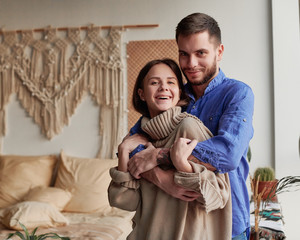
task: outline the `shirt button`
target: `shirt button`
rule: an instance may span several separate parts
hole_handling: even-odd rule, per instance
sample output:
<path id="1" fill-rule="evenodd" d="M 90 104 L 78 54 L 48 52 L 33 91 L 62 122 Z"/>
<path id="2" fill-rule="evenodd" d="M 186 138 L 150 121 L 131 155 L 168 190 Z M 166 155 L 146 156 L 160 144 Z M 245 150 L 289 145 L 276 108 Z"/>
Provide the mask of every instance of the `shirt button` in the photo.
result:
<path id="1" fill-rule="evenodd" d="M 195 109 L 196 106 L 195 105 L 191 108 Z"/>
<path id="2" fill-rule="evenodd" d="M 247 121 L 245 117 L 243 120 L 245 123 Z"/>

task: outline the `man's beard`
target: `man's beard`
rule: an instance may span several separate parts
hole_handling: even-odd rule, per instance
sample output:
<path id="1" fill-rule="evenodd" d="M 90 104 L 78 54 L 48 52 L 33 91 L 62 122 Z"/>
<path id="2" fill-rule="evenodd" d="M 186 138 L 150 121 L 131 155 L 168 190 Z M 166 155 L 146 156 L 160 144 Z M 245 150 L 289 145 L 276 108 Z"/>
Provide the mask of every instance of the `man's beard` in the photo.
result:
<path id="1" fill-rule="evenodd" d="M 217 66 L 216 61 L 216 60 L 215 58 L 213 65 L 206 71 L 204 76 L 202 80 L 195 82 L 191 82 L 185 74 L 184 74 L 188 82 L 192 85 L 197 85 L 195 86 L 203 85 L 209 82 L 213 77 L 216 73 L 217 71 L 216 64 Z"/>

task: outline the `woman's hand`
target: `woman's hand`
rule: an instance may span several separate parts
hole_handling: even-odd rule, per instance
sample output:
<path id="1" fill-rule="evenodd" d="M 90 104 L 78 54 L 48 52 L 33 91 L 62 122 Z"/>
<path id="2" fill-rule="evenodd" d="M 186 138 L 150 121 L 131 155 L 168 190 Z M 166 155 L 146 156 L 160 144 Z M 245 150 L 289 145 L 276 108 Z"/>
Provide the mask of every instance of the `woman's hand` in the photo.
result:
<path id="1" fill-rule="evenodd" d="M 191 154 L 193 150 L 196 146 L 197 144 L 197 140 L 192 140 L 185 138 L 178 138 L 174 143 L 170 150 L 170 156 L 173 163 L 173 164 L 178 171 L 187 172 L 193 172 L 193 169 L 191 165 L 188 160 L 188 158 Z"/>
<path id="2" fill-rule="evenodd" d="M 149 141 L 144 135 L 139 134 L 135 134 L 131 136 L 128 135 L 124 138 L 122 142 L 118 147 L 118 160 L 119 158 L 118 166 L 118 170 L 121 171 L 126 172 L 128 171 L 129 153 L 131 152 L 140 144 L 146 145 Z"/>
<path id="3" fill-rule="evenodd" d="M 126 151 L 128 154 L 134 150 L 139 144 L 146 145 L 149 141 L 147 137 L 141 134 L 135 134 L 130 136 L 128 135 L 123 139 L 121 143 L 118 147 L 118 153 L 121 151 Z"/>

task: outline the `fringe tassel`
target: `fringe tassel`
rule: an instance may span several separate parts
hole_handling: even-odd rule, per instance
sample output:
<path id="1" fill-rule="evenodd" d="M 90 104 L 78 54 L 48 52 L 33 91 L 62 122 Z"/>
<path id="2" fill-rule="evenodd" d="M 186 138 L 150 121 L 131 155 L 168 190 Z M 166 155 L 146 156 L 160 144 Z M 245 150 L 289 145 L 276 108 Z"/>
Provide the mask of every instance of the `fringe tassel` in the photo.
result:
<path id="1" fill-rule="evenodd" d="M 0 136 L 0 154 L 2 154 L 2 146 L 3 140 L 2 136 Z"/>
<path id="2" fill-rule="evenodd" d="M 0 110 L 0 137 L 5 136 L 6 131 L 5 122 L 5 112 L 4 110 Z"/>

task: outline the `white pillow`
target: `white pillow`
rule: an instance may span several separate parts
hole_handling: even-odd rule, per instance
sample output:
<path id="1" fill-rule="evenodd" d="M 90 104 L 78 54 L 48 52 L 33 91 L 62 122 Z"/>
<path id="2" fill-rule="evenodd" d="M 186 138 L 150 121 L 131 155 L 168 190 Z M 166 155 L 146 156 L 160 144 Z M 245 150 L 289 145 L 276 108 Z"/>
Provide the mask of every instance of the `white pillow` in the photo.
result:
<path id="1" fill-rule="evenodd" d="M 30 190 L 23 200 L 26 201 L 32 201 L 43 202 L 48 203 L 53 205 L 60 211 L 62 211 L 67 204 L 71 199 L 72 195 L 70 192 L 63 189 L 53 187 L 49 187 L 39 186 Z"/>
<path id="2" fill-rule="evenodd" d="M 23 224 L 27 229 L 33 229 L 37 227 L 56 227 L 68 225 L 68 221 L 53 205 L 46 203 L 30 201 L 24 201 L 26 202 L 21 202 L 5 209 L 3 215 L 2 224 L 6 226 L 7 228 L 17 230 L 23 230 L 19 224 L 19 222 Z"/>

